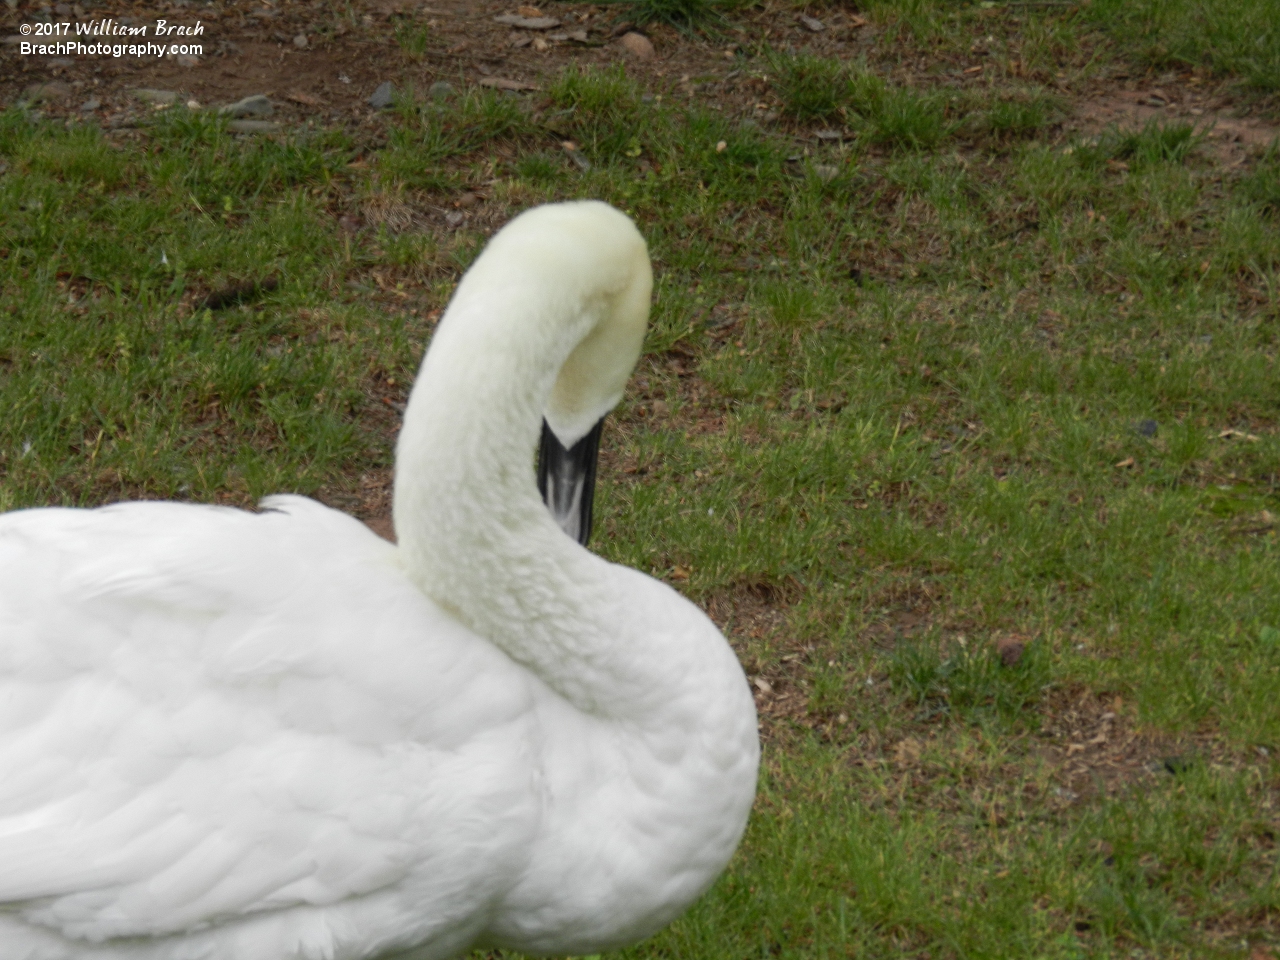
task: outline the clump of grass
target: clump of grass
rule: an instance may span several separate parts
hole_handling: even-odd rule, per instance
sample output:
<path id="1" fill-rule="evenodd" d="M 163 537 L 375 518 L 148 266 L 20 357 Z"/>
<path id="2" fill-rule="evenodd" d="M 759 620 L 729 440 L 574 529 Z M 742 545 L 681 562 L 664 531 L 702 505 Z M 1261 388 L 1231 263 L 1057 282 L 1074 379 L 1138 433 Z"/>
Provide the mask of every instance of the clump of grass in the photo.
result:
<path id="1" fill-rule="evenodd" d="M 1093 140 L 1077 145 L 1073 150 L 1078 162 L 1087 169 L 1097 169 L 1110 160 L 1126 161 L 1135 170 L 1167 164 L 1177 165 L 1185 163 L 1204 136 L 1194 125 L 1182 122 L 1164 123 L 1158 120 L 1152 120 L 1139 130 L 1127 130 L 1112 126 Z"/>
<path id="2" fill-rule="evenodd" d="M 785 112 L 798 120 L 825 119 L 835 116 L 852 101 L 855 92 L 853 80 L 846 65 L 837 59 L 821 57 L 810 53 L 788 54 L 770 50 L 765 54 L 774 75 L 773 82 L 774 89 L 782 99 Z"/>
<path id="3" fill-rule="evenodd" d="M 1029 95 L 997 99 L 986 112 L 985 123 L 987 130 L 996 137 L 1013 138 L 1032 136 L 1050 124 L 1058 109 L 1058 104 L 1052 97 L 1038 91 Z"/>
<path id="4" fill-rule="evenodd" d="M 1269 214 L 1274 215 L 1280 214 L 1280 141 L 1275 141 L 1268 149 L 1259 162 L 1255 170 L 1241 181 L 1240 190 L 1243 196 Z"/>
<path id="5" fill-rule="evenodd" d="M 1036 719 L 1025 710 L 1038 701 L 1050 677 L 1050 657 L 1040 641 L 1029 645 L 1015 666 L 1005 666 L 991 645 L 980 645 L 947 649 L 937 640 L 924 639 L 916 642 L 902 641 L 888 661 L 888 675 L 894 689 L 906 694 L 927 717 L 951 713 L 968 722 L 991 717 L 1011 723 L 1021 718 L 1034 724 Z"/>
<path id="6" fill-rule="evenodd" d="M 875 140 L 886 145 L 916 149 L 932 149 L 952 133 L 952 125 L 947 122 L 945 104 L 940 97 L 930 93 L 923 93 L 907 88 L 889 88 L 876 102 L 870 118 Z"/>
<path id="7" fill-rule="evenodd" d="M 413 60 L 421 60 L 425 54 L 431 38 L 431 30 L 424 24 L 415 24 L 406 22 L 397 26 L 394 35 L 396 42 L 405 53 Z"/>
<path id="8" fill-rule="evenodd" d="M 626 74 L 621 65 L 602 69 L 591 67 L 581 68 L 575 64 L 562 72 L 549 87 L 548 94 L 554 109 L 544 117 L 544 125 L 553 132 L 576 139 L 583 150 L 599 161 L 634 151 L 637 131 L 642 125 L 643 106 L 639 88 Z"/>
<path id="9" fill-rule="evenodd" d="M 638 24 L 665 23 L 685 33 L 696 28 L 703 28 L 715 22 L 724 22 L 723 11 L 736 5 L 722 0 L 599 0 L 604 4 L 621 3 L 626 5 L 626 16 Z"/>
<path id="10" fill-rule="evenodd" d="M 1142 59 L 1156 66 L 1207 65 L 1219 73 L 1239 75 L 1249 85 L 1268 91 L 1280 90 L 1280 0 L 1235 0 L 1231 3 L 1205 3 L 1198 0 L 1100 0 L 1081 7 L 1081 13 L 1132 47 Z"/>
<path id="11" fill-rule="evenodd" d="M 430 188 L 448 188 L 451 184 L 450 174 L 441 168 L 441 161 L 469 154 L 498 139 L 523 137 L 534 132 L 533 122 L 521 99 L 487 90 L 472 90 L 456 101 L 420 103 L 407 97 L 396 106 L 401 121 L 389 133 L 388 146 L 380 162 L 381 169 L 411 186 Z"/>

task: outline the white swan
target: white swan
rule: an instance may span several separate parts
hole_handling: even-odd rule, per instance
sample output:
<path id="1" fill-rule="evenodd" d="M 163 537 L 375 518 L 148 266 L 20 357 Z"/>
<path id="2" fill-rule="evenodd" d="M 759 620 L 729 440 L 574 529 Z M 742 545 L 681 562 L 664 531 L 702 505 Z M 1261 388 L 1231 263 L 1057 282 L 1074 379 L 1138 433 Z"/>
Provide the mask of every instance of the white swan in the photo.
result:
<path id="1" fill-rule="evenodd" d="M 578 202 L 529 210 L 498 233 L 462 281 L 423 363 L 398 440 L 394 516 L 399 546 L 382 541 L 356 520 L 300 496 L 269 497 L 264 513 L 173 503 L 129 503 L 92 510 L 34 509 L 0 516 L 0 956 L 5 960 L 345 960 L 389 956 L 436 959 L 482 944 L 540 953 L 588 953 L 636 941 L 668 923 L 707 888 L 736 849 L 753 799 L 759 749 L 753 700 L 730 646 L 697 608 L 660 582 L 592 555 L 558 528 L 535 490 L 532 456 L 542 416 L 570 449 L 617 401 L 640 349 L 652 283 L 644 242 L 628 218 L 600 202 Z"/>

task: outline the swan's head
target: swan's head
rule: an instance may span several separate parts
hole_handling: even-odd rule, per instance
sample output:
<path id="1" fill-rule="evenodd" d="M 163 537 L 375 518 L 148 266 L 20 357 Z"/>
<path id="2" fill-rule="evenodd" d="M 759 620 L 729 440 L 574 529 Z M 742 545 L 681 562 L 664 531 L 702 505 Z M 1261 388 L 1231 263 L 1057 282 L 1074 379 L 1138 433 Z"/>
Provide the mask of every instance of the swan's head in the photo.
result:
<path id="1" fill-rule="evenodd" d="M 629 217 L 600 201 L 578 201 L 536 207 L 515 218 L 493 237 L 462 280 L 435 335 L 410 399 L 397 451 L 397 518 L 407 509 L 403 504 L 428 500 L 409 492 L 438 481 L 451 485 L 438 454 L 447 449 L 465 471 L 468 464 L 492 471 L 495 456 L 525 458 L 538 419 L 544 424 L 537 485 L 559 527 L 584 545 L 590 530 L 596 451 L 602 418 L 618 403 L 643 346 L 652 289 L 652 275 L 645 241 Z M 520 467 L 503 474 L 519 485 L 528 474 Z M 521 501 L 519 491 L 500 494 L 507 504 Z"/>
<path id="2" fill-rule="evenodd" d="M 559 289 L 543 290 L 550 313 L 576 315 L 575 322 L 561 326 L 571 340 L 562 345 L 567 352 L 543 410 L 545 421 L 562 445 L 569 449 L 588 434 L 621 399 L 630 374 L 640 356 L 648 318 L 653 280 L 646 243 L 629 217 L 601 201 L 575 201 L 532 208 L 515 218 L 494 237 L 459 288 L 461 298 L 464 286 L 494 283 L 497 270 L 508 275 L 515 263 L 523 275 L 554 284 Z M 536 281 L 527 289 L 538 289 Z"/>

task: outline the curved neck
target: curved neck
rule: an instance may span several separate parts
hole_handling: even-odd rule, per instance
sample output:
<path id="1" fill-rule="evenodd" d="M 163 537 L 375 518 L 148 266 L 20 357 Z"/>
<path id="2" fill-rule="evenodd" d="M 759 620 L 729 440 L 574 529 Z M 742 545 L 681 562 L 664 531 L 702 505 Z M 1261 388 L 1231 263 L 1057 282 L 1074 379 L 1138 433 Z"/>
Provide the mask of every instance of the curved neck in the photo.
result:
<path id="1" fill-rule="evenodd" d="M 537 492 L 533 456 L 540 433 L 543 409 L 564 359 L 600 319 L 590 304 L 572 304 L 548 289 L 524 288 L 514 282 L 461 291 L 436 334 L 410 398 L 397 448 L 394 517 L 397 537 L 407 571 L 422 590 L 478 634 L 495 643 L 579 707 L 597 714 L 619 694 L 606 677 L 615 673 L 601 659 L 599 611 L 582 600 L 602 590 L 608 566 L 560 531 Z"/>

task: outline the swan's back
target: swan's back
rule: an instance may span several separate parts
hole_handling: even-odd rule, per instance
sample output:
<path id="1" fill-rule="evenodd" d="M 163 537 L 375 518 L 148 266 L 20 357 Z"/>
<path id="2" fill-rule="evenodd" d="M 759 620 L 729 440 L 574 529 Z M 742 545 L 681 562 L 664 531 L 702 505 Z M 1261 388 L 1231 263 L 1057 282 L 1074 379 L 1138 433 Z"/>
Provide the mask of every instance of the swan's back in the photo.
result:
<path id="1" fill-rule="evenodd" d="M 496 903 L 524 865 L 539 813 L 531 781 L 532 700 L 527 679 L 504 655 L 457 624 L 403 578 L 395 550 L 353 520 L 304 498 L 274 498 L 281 511 L 255 515 L 229 509 L 158 503 L 131 504 L 91 511 L 35 510 L 0 516 L 0 675 L 7 677 L 0 713 L 0 898 L 17 908 L 0 916 L 4 956 L 62 957 L 175 957 L 279 960 L 287 956 L 369 957 L 369 930 L 382 929 L 390 946 L 432 939 L 441 957 L 466 944 L 486 919 L 477 905 Z M 154 935 L 256 915 L 254 922 L 223 925 L 184 942 L 91 950 L 102 938 Z M 65 936 L 83 944 L 69 953 Z"/>

